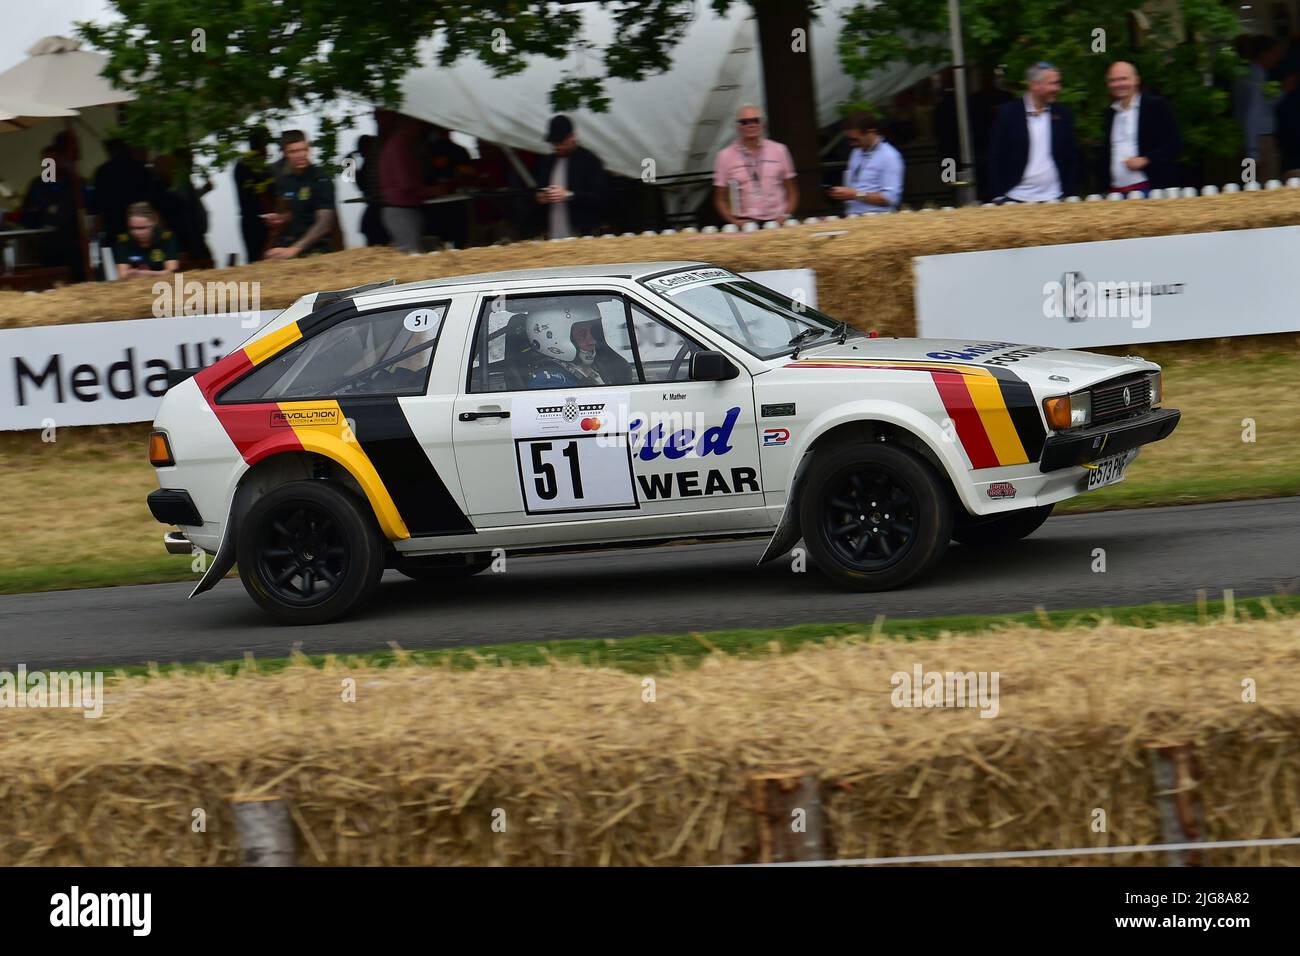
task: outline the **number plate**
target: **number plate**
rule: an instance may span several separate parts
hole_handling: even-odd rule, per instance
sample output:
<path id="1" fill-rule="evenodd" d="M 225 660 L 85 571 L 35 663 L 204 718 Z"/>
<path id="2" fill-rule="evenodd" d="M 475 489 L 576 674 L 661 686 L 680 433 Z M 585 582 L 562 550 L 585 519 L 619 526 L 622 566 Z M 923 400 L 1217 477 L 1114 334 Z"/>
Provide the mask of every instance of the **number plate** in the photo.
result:
<path id="1" fill-rule="evenodd" d="M 1136 456 L 1136 450 L 1131 450 L 1122 454 L 1103 459 L 1095 463 L 1095 467 L 1088 471 L 1087 489 L 1091 490 L 1117 483 L 1123 480 L 1126 467 Z"/>

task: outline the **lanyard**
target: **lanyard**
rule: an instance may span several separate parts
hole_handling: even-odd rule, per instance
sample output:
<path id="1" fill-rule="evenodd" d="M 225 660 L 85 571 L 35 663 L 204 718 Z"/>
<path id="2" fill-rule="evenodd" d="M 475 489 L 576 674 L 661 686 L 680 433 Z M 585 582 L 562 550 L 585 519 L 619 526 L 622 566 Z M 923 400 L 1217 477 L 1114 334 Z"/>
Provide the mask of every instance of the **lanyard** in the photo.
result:
<path id="1" fill-rule="evenodd" d="M 873 147 L 869 150 L 862 147 L 857 147 L 855 151 L 857 155 L 855 160 L 851 155 L 850 166 L 848 171 L 849 179 L 847 185 L 857 188 L 857 182 L 858 174 L 870 163 L 873 153 L 878 147 Z"/>
<path id="2" fill-rule="evenodd" d="M 762 147 L 760 143 L 759 155 L 751 158 L 750 151 L 743 146 L 739 147 L 743 161 L 749 174 L 751 183 L 758 194 L 762 195 L 764 191 L 759 172 L 759 165 L 761 162 L 761 153 Z"/>

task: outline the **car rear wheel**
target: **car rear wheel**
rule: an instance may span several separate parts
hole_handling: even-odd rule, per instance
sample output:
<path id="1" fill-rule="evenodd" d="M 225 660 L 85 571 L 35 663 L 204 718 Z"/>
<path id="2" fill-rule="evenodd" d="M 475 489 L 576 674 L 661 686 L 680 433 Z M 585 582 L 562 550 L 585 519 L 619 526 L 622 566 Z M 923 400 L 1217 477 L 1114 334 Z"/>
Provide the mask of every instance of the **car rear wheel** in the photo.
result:
<path id="1" fill-rule="evenodd" d="M 1045 522 L 1052 512 L 1054 504 L 1023 509 L 991 517 L 977 518 L 962 514 L 954 524 L 952 535 L 953 539 L 967 546 L 987 547 L 1013 543 L 1033 533 Z"/>
<path id="2" fill-rule="evenodd" d="M 353 494 L 335 485 L 316 480 L 291 482 L 258 499 L 246 514 L 238 533 L 237 560 L 241 580 L 252 599 L 278 622 L 291 625 L 318 624 L 335 620 L 353 611 L 372 595 L 383 569 L 382 543 L 369 513 Z"/>
<path id="3" fill-rule="evenodd" d="M 419 581 L 437 581 L 462 579 L 479 573 L 491 566 L 492 558 L 489 553 L 473 553 L 471 554 L 430 556 L 424 557 L 409 557 L 399 556 L 393 566 L 400 573 L 411 579 Z"/>
<path id="4" fill-rule="evenodd" d="M 917 455 L 892 445 L 850 445 L 813 458 L 799 505 L 802 536 L 816 565 L 832 580 L 845 587 L 866 591 L 883 590 L 902 586 L 919 576 L 941 557 L 950 539 L 952 515 L 946 492 L 933 468 Z"/>

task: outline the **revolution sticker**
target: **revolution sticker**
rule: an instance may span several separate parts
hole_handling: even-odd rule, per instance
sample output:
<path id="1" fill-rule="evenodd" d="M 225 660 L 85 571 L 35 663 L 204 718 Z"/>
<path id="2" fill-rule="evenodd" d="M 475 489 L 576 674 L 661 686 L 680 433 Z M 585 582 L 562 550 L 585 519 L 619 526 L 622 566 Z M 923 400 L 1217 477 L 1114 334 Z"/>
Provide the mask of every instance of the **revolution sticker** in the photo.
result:
<path id="1" fill-rule="evenodd" d="M 340 409 L 336 406 L 326 406 L 313 408 L 302 408 L 294 407 L 273 409 L 270 413 L 270 427 L 317 426 L 336 425 L 339 420 Z"/>

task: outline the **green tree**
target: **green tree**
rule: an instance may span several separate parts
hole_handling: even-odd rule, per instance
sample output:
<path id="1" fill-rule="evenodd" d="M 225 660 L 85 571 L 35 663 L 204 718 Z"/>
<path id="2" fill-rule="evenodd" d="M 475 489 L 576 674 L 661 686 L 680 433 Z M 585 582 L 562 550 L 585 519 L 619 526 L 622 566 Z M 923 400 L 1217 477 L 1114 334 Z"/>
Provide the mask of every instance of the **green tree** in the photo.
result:
<path id="1" fill-rule="evenodd" d="M 426 41 L 438 34 L 437 63 L 449 66 L 464 55 L 475 55 L 502 77 L 523 71 L 530 57 L 564 58 L 579 52 L 579 62 L 599 62 L 597 52 L 581 50 L 581 5 L 560 5 L 534 0 L 203 0 L 110 0 L 117 17 L 105 23 L 78 23 L 79 36 L 110 57 L 104 74 L 116 85 L 134 93 L 138 100 L 126 112 L 121 132 L 129 141 L 164 152 L 186 145 L 220 163 L 234 158 L 250 127 L 330 104 L 343 107 L 342 119 L 324 123 L 318 143 L 324 156 L 333 156 L 337 131 L 374 105 L 395 108 L 400 102 L 400 79 L 421 60 Z M 603 78 L 637 79 L 667 69 L 673 49 L 694 15 L 691 0 L 649 0 L 641 3 L 608 3 L 616 19 L 616 40 L 603 53 L 603 70 L 589 73 L 582 65 L 566 74 L 550 93 L 554 109 L 607 109 Z M 714 6 L 725 10 L 731 0 L 714 0 Z"/>
<path id="2" fill-rule="evenodd" d="M 104 24 L 80 23 L 81 37 L 110 57 L 105 73 L 113 83 L 136 94 L 137 102 L 128 109 L 120 133 L 130 141 L 164 152 L 186 145 L 215 163 L 234 159 L 252 125 L 281 122 L 295 112 L 320 110 L 324 105 L 345 106 L 341 119 L 325 123 L 316 144 L 325 158 L 335 155 L 337 132 L 373 106 L 398 107 L 402 75 L 421 62 L 428 41 L 437 36 L 436 62 L 447 67 L 464 56 L 475 56 L 501 76 L 519 73 L 535 56 L 562 60 L 576 54 L 576 63 L 550 92 L 556 112 L 585 107 L 599 113 L 607 109 L 606 79 L 636 80 L 669 69 L 675 48 L 696 15 L 696 0 L 599 0 L 590 4 L 527 0 L 203 0 L 110 0 L 118 17 Z M 783 60 L 768 66 L 808 101 L 788 114 L 801 125 L 796 162 L 816 161 L 810 57 L 790 57 L 789 22 L 809 22 L 818 0 L 748 0 L 762 26 L 769 25 L 764 51 Z M 585 48 L 580 38 L 583 8 L 600 5 L 613 14 L 615 38 L 603 50 Z M 739 0 L 710 0 L 710 7 L 722 16 Z"/>
<path id="3" fill-rule="evenodd" d="M 1179 123 L 1187 158 L 1230 155 L 1237 151 L 1239 135 L 1228 113 L 1228 94 L 1213 82 L 1232 80 L 1243 68 L 1230 43 L 1239 30 L 1233 7 L 1214 0 L 1177 0 L 1169 5 L 1141 5 L 1148 24 L 1139 43 L 1131 36 L 1130 17 L 1140 5 L 1134 0 L 962 0 L 963 37 L 968 66 L 1005 67 L 1008 87 L 1017 92 L 1025 70 L 1035 62 L 1048 60 L 1060 68 L 1063 86 L 1060 101 L 1072 107 L 1083 142 L 1097 142 L 1101 136 L 1103 110 L 1110 101 L 1104 81 L 1105 68 L 1117 59 L 1135 63 L 1146 87 L 1168 97 Z M 848 10 L 840 44 L 841 61 L 849 74 L 863 79 L 885 64 L 901 62 L 945 66 L 952 62 L 945 0 L 874 0 Z"/>

